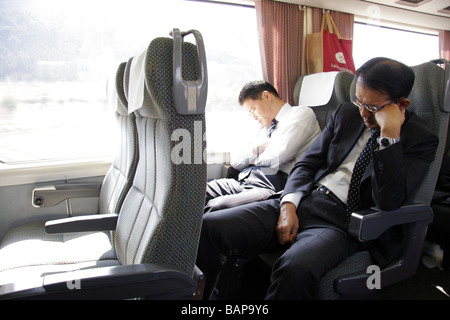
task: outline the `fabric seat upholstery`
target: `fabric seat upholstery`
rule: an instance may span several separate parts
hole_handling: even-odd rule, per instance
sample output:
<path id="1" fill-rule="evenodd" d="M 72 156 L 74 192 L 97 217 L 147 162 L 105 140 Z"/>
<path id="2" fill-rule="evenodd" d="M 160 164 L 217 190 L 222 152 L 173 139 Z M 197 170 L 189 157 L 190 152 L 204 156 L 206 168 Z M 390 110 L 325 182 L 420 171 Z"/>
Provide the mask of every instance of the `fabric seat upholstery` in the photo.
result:
<path id="1" fill-rule="evenodd" d="M 118 140 L 119 138 L 118 148 L 112 164 L 103 181 L 99 201 L 99 213 L 110 213 L 119 212 L 125 196 L 132 184 L 136 169 L 138 158 L 138 142 L 135 113 L 128 113 L 128 102 L 125 93 L 126 76 L 125 71 L 127 67 L 131 62 L 126 63 L 124 62 L 119 65 L 114 81 L 109 82 L 108 95 L 108 100 L 110 105 L 115 111 L 115 115 L 119 132 Z"/>

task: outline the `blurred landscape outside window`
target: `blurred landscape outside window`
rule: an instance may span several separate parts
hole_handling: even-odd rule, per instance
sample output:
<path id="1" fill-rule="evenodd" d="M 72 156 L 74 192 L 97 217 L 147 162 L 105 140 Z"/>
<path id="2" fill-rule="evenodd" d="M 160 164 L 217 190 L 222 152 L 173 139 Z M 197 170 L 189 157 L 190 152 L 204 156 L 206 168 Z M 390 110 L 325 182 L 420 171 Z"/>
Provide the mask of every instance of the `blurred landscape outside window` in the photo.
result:
<path id="1" fill-rule="evenodd" d="M 39 0 L 1 0 L 0 5 L 0 162 L 6 164 L 74 159 L 111 158 L 117 146 L 114 112 L 107 106 L 107 80 L 112 78 L 120 63 L 141 53 L 155 37 L 168 36 L 173 27 L 181 30 L 198 29 L 202 34 L 206 45 L 209 82 L 208 98 L 206 110 L 208 150 L 224 151 L 238 141 L 239 136 L 230 136 L 226 131 L 240 122 L 243 109 L 238 104 L 237 100 L 240 89 L 248 81 L 261 78 L 255 8 L 248 6 L 177 0 L 152 1 L 142 0 Z"/>

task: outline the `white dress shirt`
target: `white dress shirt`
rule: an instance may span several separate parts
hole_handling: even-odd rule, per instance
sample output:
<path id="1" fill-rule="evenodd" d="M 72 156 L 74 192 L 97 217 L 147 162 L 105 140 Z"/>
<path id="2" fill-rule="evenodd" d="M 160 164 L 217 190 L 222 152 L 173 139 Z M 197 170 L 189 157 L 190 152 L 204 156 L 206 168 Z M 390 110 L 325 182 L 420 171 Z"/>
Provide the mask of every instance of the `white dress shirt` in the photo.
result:
<path id="1" fill-rule="evenodd" d="M 324 177 L 316 183 L 319 185 L 326 187 L 344 203 L 346 204 L 347 202 L 348 191 L 353 170 L 356 162 L 365 145 L 370 137 L 371 133 L 370 129 L 366 128 L 351 151 L 348 155 L 336 170 L 336 171 Z M 281 203 L 288 202 L 292 202 L 297 208 L 304 193 L 300 192 L 287 194 L 282 198 Z"/>
<path id="2" fill-rule="evenodd" d="M 268 127 L 261 127 L 257 137 L 258 141 L 252 141 L 252 143 L 241 148 L 234 152 L 231 152 L 231 164 L 235 169 L 242 170 L 251 165 L 267 168 L 266 174 L 275 174 L 280 170 L 288 174 L 295 164 L 301 157 L 306 150 L 317 137 L 321 131 L 314 113 L 311 108 L 304 106 L 297 106 L 293 107 L 286 103 L 280 110 L 275 118 L 278 121 L 277 125 L 270 138 L 267 139 Z M 268 146 L 258 156 L 254 152 L 253 147 L 265 142 L 269 142 Z"/>

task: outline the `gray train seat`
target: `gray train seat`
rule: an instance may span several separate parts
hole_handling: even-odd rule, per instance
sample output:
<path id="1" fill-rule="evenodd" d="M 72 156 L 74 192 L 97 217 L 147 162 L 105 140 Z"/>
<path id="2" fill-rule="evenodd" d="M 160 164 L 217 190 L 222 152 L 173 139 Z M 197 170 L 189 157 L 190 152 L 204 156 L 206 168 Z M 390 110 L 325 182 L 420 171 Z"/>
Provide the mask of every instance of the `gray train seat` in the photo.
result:
<path id="1" fill-rule="evenodd" d="M 125 92 L 125 71 L 131 62 L 126 63 L 124 62 L 120 64 L 113 86 L 112 81 L 108 82 L 108 100 L 113 106 L 116 105 L 116 118 L 120 132 L 119 136 L 120 142 L 115 156 L 113 162 L 104 179 L 100 193 L 99 206 L 99 213 L 112 213 L 119 212 L 124 199 L 132 184 L 137 166 L 138 156 L 138 142 L 135 113 L 128 113 L 128 103 Z"/>
<path id="2" fill-rule="evenodd" d="M 7 232 L 0 243 L 0 284 L 22 273 L 22 268 L 36 271 L 40 268 L 45 269 L 60 270 L 62 262 L 66 268 L 77 262 L 83 262 L 85 266 L 114 264 L 115 256 L 112 250 L 110 232 L 86 233 L 81 234 L 71 233 L 48 234 L 45 230 L 45 221 L 37 221 L 16 227 Z M 114 77 L 108 81 L 107 91 L 109 107 L 114 111 L 117 123 L 118 137 L 118 148 L 112 163 L 101 184 L 75 184 L 71 183 L 39 188 L 33 190 L 32 200 L 35 207 L 50 207 L 68 199 L 82 197 L 99 197 L 98 211 L 92 213 L 107 214 L 101 218 L 108 218 L 108 214 L 113 214 L 119 211 L 124 198 L 128 191 L 134 178 L 138 158 L 137 139 L 137 132 L 134 114 L 128 114 L 128 104 L 124 90 L 124 75 L 126 64 L 121 62 Z M 88 250 L 72 250 L 78 247 L 88 246 L 92 243 L 96 243 Z M 21 256 L 20 252 L 28 253 Z M 35 267 L 48 265 L 49 267 Z"/>
<path id="3" fill-rule="evenodd" d="M 118 212 L 123 201 L 123 199 L 131 185 L 136 168 L 138 155 L 137 144 L 137 133 L 134 113 L 128 113 L 128 102 L 125 95 L 124 86 L 124 77 L 125 69 L 127 64 L 125 62 L 120 64 L 114 78 L 109 80 L 107 91 L 109 107 L 114 110 L 119 134 L 117 135 L 118 143 L 116 154 L 110 167 L 101 185 L 89 184 L 63 184 L 40 188 L 33 190 L 32 200 L 35 207 L 48 207 L 53 206 L 65 200 L 73 198 L 94 197 L 99 197 L 99 204 L 98 213 L 111 213 Z"/>
<path id="4" fill-rule="evenodd" d="M 354 78 L 352 73 L 343 71 L 339 72 L 325 72 L 302 76 L 298 79 L 294 88 L 294 101 L 296 105 L 305 105 L 311 107 L 314 112 L 319 123 L 320 128 L 323 129 L 334 111 L 341 103 L 350 101 L 350 93 L 349 89 Z"/>
<path id="5" fill-rule="evenodd" d="M 102 260 L 78 261 L 74 259 L 72 263 L 31 265 L 26 263 L 26 258 L 31 252 L 17 252 L 13 247 L 23 241 L 30 243 L 40 240 L 27 233 L 24 238 L 8 242 L 0 248 L 0 256 L 9 248 L 13 248 L 14 257 L 24 257 L 21 265 L 0 271 L 0 277 L 9 281 L 0 282 L 0 299 L 22 299 L 26 298 L 53 299 L 57 298 L 116 299 L 140 297 L 164 299 L 190 299 L 201 296 L 202 276 L 195 263 L 204 205 L 204 192 L 206 185 L 206 164 L 198 154 L 199 148 L 202 155 L 205 148 L 203 137 L 205 126 L 204 114 L 207 89 L 207 70 L 203 40 L 200 33 L 195 30 L 183 33 L 174 28 L 171 38 L 155 38 L 146 51 L 130 60 L 131 65 L 125 69 L 129 77 L 127 81 L 128 112 L 135 114 L 139 145 L 139 154 L 135 177 L 118 213 L 68 218 L 47 222 L 45 228 L 48 233 L 68 237 L 73 236 L 82 239 L 89 235 L 94 236 L 90 241 L 81 241 L 67 248 L 65 258 L 70 258 L 81 251 L 91 250 L 98 242 L 95 237 L 107 236 L 111 247 L 103 246 L 108 257 Z M 189 34 L 195 35 L 196 45 L 185 41 L 184 37 Z M 46 252 L 53 256 L 53 247 Z M 179 87 L 173 95 L 172 87 Z"/>
<path id="6" fill-rule="evenodd" d="M 450 137 L 450 130 L 449 130 L 443 159 L 438 179 L 431 204 L 434 215 L 434 219 L 429 228 L 427 235 L 427 239 L 431 249 L 429 255 L 431 259 L 430 263 L 438 266 L 444 269 L 448 269 L 450 266 Z M 450 79 L 450 62 L 443 59 L 439 59 L 434 62 L 444 67 L 446 72 L 446 78 Z M 436 255 L 436 253 L 442 254 L 442 256 Z"/>

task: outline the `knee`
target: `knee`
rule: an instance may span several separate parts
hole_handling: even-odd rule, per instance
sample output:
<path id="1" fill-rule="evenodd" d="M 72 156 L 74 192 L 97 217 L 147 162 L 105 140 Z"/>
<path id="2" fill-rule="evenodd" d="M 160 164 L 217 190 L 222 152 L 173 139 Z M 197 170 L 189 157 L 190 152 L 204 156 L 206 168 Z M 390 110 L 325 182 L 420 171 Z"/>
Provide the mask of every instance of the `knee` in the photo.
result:
<path id="1" fill-rule="evenodd" d="M 210 212 L 204 214 L 202 223 L 201 236 L 200 241 L 204 243 L 208 243 L 216 248 L 222 248 L 226 247 L 227 241 L 229 237 L 229 230 L 227 222 L 222 219 L 220 212 L 214 213 Z"/>
<path id="2" fill-rule="evenodd" d="M 295 260 L 287 255 L 282 255 L 273 266 L 271 284 L 267 296 L 268 299 L 312 299 L 316 293 L 321 276 L 315 267 L 315 263 L 307 257 Z"/>
<path id="3" fill-rule="evenodd" d="M 314 263 L 307 257 L 303 257 L 305 259 L 293 260 L 289 257 L 285 257 L 283 254 L 276 262 L 273 268 L 273 272 L 272 277 L 282 277 L 288 279 L 295 280 L 297 284 L 308 280 L 310 278 L 315 277 L 315 272 Z"/>
<path id="4" fill-rule="evenodd" d="M 206 213 L 205 213 L 203 217 L 202 223 L 201 234 L 202 237 L 208 236 L 208 238 L 210 234 L 214 234 L 214 229 L 215 229 L 217 224 L 212 216 Z"/>

